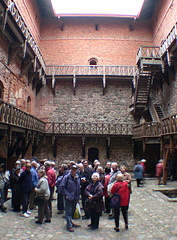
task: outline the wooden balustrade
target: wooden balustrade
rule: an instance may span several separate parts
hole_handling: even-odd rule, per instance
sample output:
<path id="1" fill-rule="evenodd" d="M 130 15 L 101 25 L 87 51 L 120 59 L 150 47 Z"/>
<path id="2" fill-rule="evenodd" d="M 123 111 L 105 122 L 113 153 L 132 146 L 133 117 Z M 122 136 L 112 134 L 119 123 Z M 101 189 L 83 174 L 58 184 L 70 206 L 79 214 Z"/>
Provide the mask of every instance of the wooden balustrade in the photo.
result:
<path id="1" fill-rule="evenodd" d="M 172 115 L 168 117 L 162 119 L 162 135 L 172 134 L 176 134 L 177 132 L 177 114 L 173 114 L 175 115 Z"/>
<path id="2" fill-rule="evenodd" d="M 92 65 L 81 66 L 69 65 L 65 65 L 61 66 L 53 65 L 48 65 L 46 68 L 46 75 L 51 76 L 65 76 L 72 75 L 70 76 L 77 75 L 98 75 L 121 76 L 128 76 L 133 77 L 137 74 L 138 70 L 136 66 L 112 66 Z"/>
<path id="3" fill-rule="evenodd" d="M 153 58 L 157 59 L 161 58 L 161 50 L 159 46 L 141 46 L 138 51 L 137 56 L 137 62 L 142 58 L 147 58 L 151 59 Z"/>
<path id="4" fill-rule="evenodd" d="M 161 123 L 159 122 L 147 122 L 140 124 L 133 127 L 133 138 L 137 138 L 154 137 L 159 137 L 161 134 Z"/>
<path id="5" fill-rule="evenodd" d="M 44 132 L 45 130 L 45 123 L 33 116 L 23 111 L 12 105 L 1 100 L 0 101 L 0 123 L 2 123 L 10 125 L 17 127 L 33 130 L 40 132 Z"/>
<path id="6" fill-rule="evenodd" d="M 133 127 L 133 138 L 137 138 L 154 137 L 158 137 L 162 135 L 177 134 L 177 114 L 174 114 L 172 115 L 162 119 L 161 120 L 160 122 L 147 122 L 137 125 Z"/>
<path id="7" fill-rule="evenodd" d="M 14 1 L 15 0 L 0 0 L 3 1 L 6 5 L 7 7 L 6 11 L 6 15 L 9 11 L 20 29 L 22 32 L 26 40 L 24 43 L 24 50 L 26 49 L 26 45 L 25 47 L 26 42 L 28 43 L 33 50 L 41 65 L 44 70 L 45 70 L 45 63 L 42 55 L 39 49 L 37 44 L 32 36 L 32 35 L 27 26 L 16 5 Z M 7 21 L 7 15 L 5 20 Z"/>
<path id="8" fill-rule="evenodd" d="M 55 123 L 47 122 L 46 125 L 46 133 L 48 134 L 73 135 L 132 135 L 132 125 L 130 124 L 116 124 L 96 123 Z"/>
<path id="9" fill-rule="evenodd" d="M 177 23 L 176 23 L 171 30 L 164 41 L 162 43 L 160 48 L 161 50 L 162 55 L 167 51 L 173 42 L 175 39 L 176 41 L 177 33 Z"/>

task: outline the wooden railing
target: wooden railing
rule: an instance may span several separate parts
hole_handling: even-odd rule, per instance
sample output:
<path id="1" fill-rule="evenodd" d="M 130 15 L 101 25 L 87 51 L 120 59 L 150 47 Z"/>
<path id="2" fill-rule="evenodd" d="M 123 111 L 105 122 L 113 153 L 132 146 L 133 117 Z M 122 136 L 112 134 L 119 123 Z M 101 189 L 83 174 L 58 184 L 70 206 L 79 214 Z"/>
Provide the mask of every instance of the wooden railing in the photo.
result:
<path id="1" fill-rule="evenodd" d="M 46 68 L 46 75 L 51 76 L 60 76 L 72 75 L 70 76 L 77 75 L 101 75 L 120 76 L 134 76 L 137 74 L 138 70 L 136 66 L 112 66 L 92 65 L 81 66 L 71 65 L 65 65 L 61 66 L 53 65 L 48 65 Z"/>
<path id="2" fill-rule="evenodd" d="M 157 137 L 161 135 L 161 123 L 159 122 L 147 122 L 140 124 L 133 127 L 133 138 L 137 138 L 152 137 Z"/>
<path id="3" fill-rule="evenodd" d="M 17 127 L 33 130 L 40 132 L 44 132 L 45 130 L 45 123 L 33 116 L 23 111 L 12 105 L 1 100 L 0 101 L 0 123 L 2 123 L 10 125 Z"/>
<path id="4" fill-rule="evenodd" d="M 154 137 L 158 137 L 162 135 L 177 134 L 177 114 L 174 114 L 170 116 L 162 119 L 161 120 L 160 122 L 147 122 L 137 125 L 133 127 L 133 138 L 137 138 Z"/>
<path id="5" fill-rule="evenodd" d="M 96 123 L 55 123 L 47 122 L 46 125 L 46 133 L 50 134 L 77 135 L 132 135 L 132 125 L 130 124 L 116 124 Z"/>
<path id="6" fill-rule="evenodd" d="M 161 54 L 162 56 L 161 50 L 159 46 L 141 46 L 138 51 L 137 56 L 137 62 L 142 58 L 151 58 L 149 59 L 153 58 L 157 59 L 161 58 Z"/>
<path id="7" fill-rule="evenodd" d="M 176 134 L 177 132 L 177 114 L 173 114 L 175 115 L 172 115 L 168 117 L 162 119 L 162 128 L 161 126 L 162 130 L 162 135 L 172 134 Z"/>
<path id="8" fill-rule="evenodd" d="M 164 41 L 162 43 L 160 48 L 161 50 L 162 55 L 167 51 L 173 42 L 175 39 L 176 41 L 177 33 L 177 23 L 176 23 L 171 30 Z"/>
<path id="9" fill-rule="evenodd" d="M 42 55 L 38 47 L 38 46 L 35 41 L 26 24 L 17 7 L 14 1 L 15 0 L 0 0 L 1 1 L 2 1 L 5 3 L 7 7 L 5 15 L 5 24 L 7 20 L 7 13 L 11 13 L 12 16 L 23 34 L 26 40 L 25 39 L 24 47 L 24 51 L 26 48 L 25 44 L 28 43 L 33 50 L 40 63 L 44 70 L 45 70 L 45 63 Z"/>

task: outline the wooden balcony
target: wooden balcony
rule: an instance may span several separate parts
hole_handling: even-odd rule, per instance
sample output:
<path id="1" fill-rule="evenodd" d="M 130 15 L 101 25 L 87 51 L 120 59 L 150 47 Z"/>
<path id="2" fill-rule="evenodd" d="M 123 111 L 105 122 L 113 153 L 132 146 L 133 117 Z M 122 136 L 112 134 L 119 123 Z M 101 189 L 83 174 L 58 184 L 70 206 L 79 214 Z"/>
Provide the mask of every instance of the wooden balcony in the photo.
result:
<path id="1" fill-rule="evenodd" d="M 4 128 L 6 129 L 7 126 L 17 127 L 21 129 L 33 130 L 35 131 L 44 133 L 45 131 L 45 123 L 40 120 L 37 118 L 23 111 L 12 105 L 1 100 L 0 101 L 0 119 L 1 129 Z"/>
<path id="2" fill-rule="evenodd" d="M 141 138 L 154 137 L 160 137 L 161 133 L 161 123 L 159 122 L 147 122 L 140 124 L 133 127 L 133 139 Z"/>
<path id="3" fill-rule="evenodd" d="M 128 135 L 132 136 L 132 125 L 130 124 L 116 124 L 96 123 L 57 123 L 47 122 L 46 125 L 46 134 L 51 135 L 51 134 L 58 135 L 72 135 L 79 136 L 77 135 L 86 136 L 114 136 L 123 135 L 127 136 Z"/>
<path id="4" fill-rule="evenodd" d="M 102 80 L 103 92 L 103 94 L 105 94 L 106 82 L 106 80 L 111 78 L 112 77 L 115 79 L 127 79 L 132 80 L 138 74 L 138 70 L 136 66 L 112 66 L 92 65 L 81 66 L 71 65 L 66 65 L 60 66 L 52 65 L 48 65 L 46 68 L 46 78 L 51 80 L 52 81 L 52 85 L 53 93 L 55 93 L 55 87 L 57 78 L 58 79 L 68 78 L 72 80 L 73 81 L 73 85 L 74 95 L 76 92 L 76 82 L 79 78 L 84 79 L 88 78 L 91 79 L 97 78 Z"/>
<path id="5" fill-rule="evenodd" d="M 138 66 L 141 72 L 142 71 L 152 71 L 150 72 L 159 71 L 162 67 L 162 59 L 161 57 L 162 55 L 160 47 L 156 46 L 141 46 L 138 51 L 137 56 L 137 57 L 136 61 Z"/>
<path id="6" fill-rule="evenodd" d="M 161 121 L 159 122 L 147 122 L 137 125 L 133 127 L 133 139 L 141 138 L 154 137 L 159 137 L 163 135 L 164 136 L 173 135 L 177 134 L 177 114 L 175 114 L 168 117 L 161 119 Z"/>
<path id="7" fill-rule="evenodd" d="M 177 114 L 173 114 L 175 115 L 172 115 L 168 117 L 162 119 L 161 124 L 162 125 L 161 128 L 162 129 L 161 132 L 162 135 L 166 135 L 177 134 Z"/>
<path id="8" fill-rule="evenodd" d="M 3 10 L 2 8 L 5 4 L 6 8 L 4 9 L 4 13 L 5 13 L 4 18 L 2 24 L 3 24 L 2 29 L 4 32 L 6 28 L 6 24 L 7 24 L 12 28 L 15 30 L 15 26 L 12 20 L 13 19 L 16 23 L 22 34 L 25 39 L 24 44 L 22 47 L 23 49 L 23 53 L 25 56 L 26 48 L 26 44 L 30 44 L 29 45 L 34 52 L 36 57 L 40 63 L 43 69 L 45 70 L 45 63 L 41 53 L 31 33 L 28 28 L 15 3 L 14 0 L 0 0 L 0 4 L 1 6 L 0 11 L 2 11 Z M 20 36 L 21 35 L 16 32 L 18 31 L 15 31 L 18 36 Z"/>
<path id="9" fill-rule="evenodd" d="M 132 77 L 136 75 L 137 71 L 137 67 L 135 66 L 112 66 L 92 65 L 80 66 L 72 65 L 65 65 L 61 66 L 53 65 L 48 65 L 46 68 L 46 75 L 49 76 L 61 77 L 64 76 L 104 76 L 102 75 L 111 76 L 125 76 Z"/>
<path id="10" fill-rule="evenodd" d="M 161 52 L 161 53 L 163 56 L 165 52 L 171 47 L 173 43 L 176 43 L 177 33 L 177 23 L 176 23 L 171 30 L 167 36 L 165 40 L 163 40 L 160 48 Z M 176 49 L 176 46 L 175 47 Z"/>

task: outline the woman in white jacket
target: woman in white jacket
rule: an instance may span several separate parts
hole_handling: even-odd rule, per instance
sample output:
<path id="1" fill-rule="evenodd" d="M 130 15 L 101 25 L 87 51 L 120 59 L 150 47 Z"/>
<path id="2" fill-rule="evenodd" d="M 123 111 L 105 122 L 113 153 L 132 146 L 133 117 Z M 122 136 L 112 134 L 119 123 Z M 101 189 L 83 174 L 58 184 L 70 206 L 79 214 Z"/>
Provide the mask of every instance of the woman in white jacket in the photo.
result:
<path id="1" fill-rule="evenodd" d="M 45 215 L 46 219 L 45 222 L 49 223 L 51 222 L 49 206 L 48 205 L 48 200 L 50 196 L 50 192 L 48 182 L 46 175 L 46 173 L 44 169 L 40 169 L 38 172 L 38 174 L 39 180 L 37 185 L 35 189 L 34 189 L 36 193 L 36 197 L 41 200 L 40 201 L 38 204 L 38 220 L 34 222 L 37 224 L 42 224 Z"/>

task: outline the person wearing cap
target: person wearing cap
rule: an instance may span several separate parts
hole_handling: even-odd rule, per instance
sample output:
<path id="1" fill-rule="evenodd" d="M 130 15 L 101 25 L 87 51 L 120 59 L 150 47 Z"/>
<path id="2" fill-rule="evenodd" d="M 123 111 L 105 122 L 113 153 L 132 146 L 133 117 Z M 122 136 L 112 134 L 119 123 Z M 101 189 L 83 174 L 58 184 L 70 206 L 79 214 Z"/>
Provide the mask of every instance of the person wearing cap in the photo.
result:
<path id="1" fill-rule="evenodd" d="M 49 186 L 50 192 L 50 197 L 48 201 L 48 203 L 50 211 L 51 216 L 52 218 L 52 200 L 54 192 L 54 188 L 56 183 L 56 174 L 54 169 L 52 169 L 51 164 L 51 162 L 49 161 L 45 161 L 44 165 L 45 167 L 46 175 L 48 179 Z"/>
<path id="2" fill-rule="evenodd" d="M 79 201 L 80 195 L 80 178 L 77 173 L 78 169 L 78 168 L 76 165 L 72 165 L 71 170 L 67 175 L 65 175 L 60 185 L 59 190 L 60 191 L 61 191 L 65 199 L 65 212 L 67 224 L 67 230 L 70 232 L 74 232 L 73 226 L 74 227 L 79 227 L 79 225 L 73 223 L 72 220 L 76 207 L 77 202 Z"/>
<path id="3" fill-rule="evenodd" d="M 10 185 L 12 193 L 12 196 L 11 201 L 13 209 L 16 212 L 18 212 L 22 209 L 20 209 L 21 205 L 21 192 L 19 187 L 19 183 L 18 180 L 19 182 L 20 171 L 20 167 L 17 166 L 17 167 L 13 169 L 13 172 L 10 178 Z"/>
<path id="4" fill-rule="evenodd" d="M 28 212 L 29 198 L 30 194 L 33 189 L 32 176 L 30 171 L 31 169 L 31 163 L 26 163 L 25 168 L 25 169 L 20 175 L 19 180 L 19 184 L 22 195 L 22 216 L 25 217 L 29 217 L 29 216 L 31 212 L 29 210 Z"/>
<path id="5" fill-rule="evenodd" d="M 2 162 L 0 165 L 0 203 L 1 211 L 6 213 L 6 209 L 7 209 L 4 205 L 4 197 L 5 199 L 4 194 L 5 179 L 4 169 L 4 165 Z"/>

